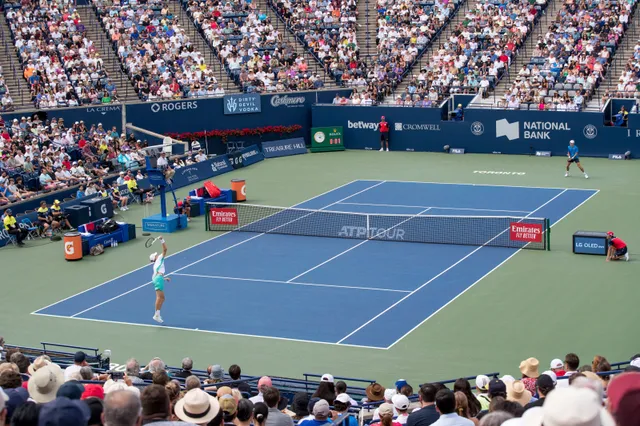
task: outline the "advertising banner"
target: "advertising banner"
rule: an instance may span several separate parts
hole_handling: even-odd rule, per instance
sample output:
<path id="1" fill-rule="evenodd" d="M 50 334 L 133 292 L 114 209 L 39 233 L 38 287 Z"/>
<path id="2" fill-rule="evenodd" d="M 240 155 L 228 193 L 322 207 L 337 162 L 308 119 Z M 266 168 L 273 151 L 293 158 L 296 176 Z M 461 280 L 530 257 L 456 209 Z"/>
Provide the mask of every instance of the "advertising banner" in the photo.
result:
<path id="1" fill-rule="evenodd" d="M 261 98 L 259 94 L 235 94 L 231 95 L 224 95 L 223 101 L 224 115 L 259 113 L 261 112 Z"/>
<path id="2" fill-rule="evenodd" d="M 243 166 L 248 166 L 264 160 L 265 156 L 261 151 L 258 145 L 252 145 L 246 148 L 245 148 L 240 151 L 242 159 Z"/>
<path id="3" fill-rule="evenodd" d="M 339 151 L 345 150 L 343 139 L 343 128 L 340 126 L 336 126 L 332 127 L 317 127 L 311 129 L 311 152 L 316 152 Z"/>
<path id="4" fill-rule="evenodd" d="M 307 149 L 303 138 L 292 138 L 294 139 L 289 139 L 265 142 L 262 142 L 262 150 L 265 158 L 270 158 L 294 155 L 307 153 Z"/>

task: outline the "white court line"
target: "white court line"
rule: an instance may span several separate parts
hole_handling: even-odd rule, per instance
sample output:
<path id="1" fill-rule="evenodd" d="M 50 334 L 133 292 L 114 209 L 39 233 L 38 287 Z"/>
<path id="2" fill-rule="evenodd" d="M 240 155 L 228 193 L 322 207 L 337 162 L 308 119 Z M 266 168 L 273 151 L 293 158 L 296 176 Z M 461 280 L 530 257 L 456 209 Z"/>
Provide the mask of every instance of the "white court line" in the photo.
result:
<path id="1" fill-rule="evenodd" d="M 55 305 L 104 285 L 140 270 L 152 266 L 148 264 L 132 270 L 102 283 L 53 303 L 52 303 L 33 312 L 30 314 L 37 314 L 41 311 Z M 347 186 L 359 181 L 357 180 L 353 180 L 351 181 L 303 201 L 291 207 L 296 207 L 320 197 L 328 194 L 333 191 Z M 171 254 L 167 258 L 178 255 L 178 254 L 214 240 L 230 233 L 232 231 L 229 231 L 206 240 Z"/>
<path id="2" fill-rule="evenodd" d="M 390 349 L 399 342 L 425 323 L 427 321 L 461 296 L 474 286 L 496 270 L 521 251 L 524 248 L 520 248 L 499 264 L 453 298 L 430 315 L 417 325 L 407 332 L 385 349 Z M 597 194 L 599 190 L 595 192 L 581 203 L 575 207 L 558 220 L 551 225 L 551 228 L 568 216 L 588 201 Z"/>
<path id="3" fill-rule="evenodd" d="M 185 269 L 238 246 L 267 234 L 268 233 L 260 233 L 242 241 L 206 256 L 173 271 L 165 275 L 168 276 Z M 70 316 L 74 318 L 93 309 L 103 305 L 135 291 L 152 283 L 151 280 L 133 289 L 127 291 L 79 312 Z M 360 194 L 381 185 L 386 181 L 382 181 L 337 201 L 318 210 L 322 210 L 352 197 Z M 294 222 L 304 217 L 297 218 L 275 228 L 276 229 Z"/>
<path id="4" fill-rule="evenodd" d="M 388 207 L 411 208 L 422 208 L 442 210 L 451 210 L 474 211 L 503 212 L 510 213 L 530 213 L 529 211 L 519 210 L 511 210 L 489 209 L 467 208 L 446 207 L 434 206 L 407 205 L 391 204 L 365 203 L 346 202 L 342 202 L 338 204 L 345 205 L 352 205 L 371 206 Z"/>
<path id="5" fill-rule="evenodd" d="M 370 241 L 372 239 L 367 239 L 363 241 L 340 253 L 321 263 L 317 265 L 294 277 L 287 282 L 293 281 L 300 277 L 305 275 L 310 272 L 324 265 L 341 256 Z M 413 215 L 399 223 L 389 228 L 384 230 L 385 232 L 405 223 L 406 222 L 428 211 L 431 208 L 427 208 L 416 215 Z"/>
<path id="6" fill-rule="evenodd" d="M 387 312 L 392 309 L 435 280 L 483 248 L 490 242 L 509 230 L 509 227 L 486 242 L 485 245 L 478 247 L 433 277 L 413 291 L 402 298 L 381 312 L 359 327 L 335 343 L 339 344 L 356 333 Z M 559 197 L 567 191 L 567 189 L 565 189 L 540 206 L 535 210 L 528 214 L 525 218 L 530 216 Z"/>
<path id="7" fill-rule="evenodd" d="M 213 279 L 230 280 L 273 283 L 280 284 L 297 285 L 301 286 L 324 287 L 346 289 L 352 289 L 372 291 L 391 292 L 406 293 L 410 293 L 410 290 L 402 290 L 382 288 L 365 287 L 355 286 L 349 286 L 326 284 L 317 283 L 299 282 L 264 279 L 243 278 L 222 276 L 177 273 L 172 274 L 178 276 L 192 277 Z"/>
<path id="8" fill-rule="evenodd" d="M 246 334 L 231 332 L 226 332 L 194 329 L 182 327 L 164 325 L 160 326 L 153 324 L 135 323 L 110 320 L 106 320 L 78 317 L 72 318 L 68 316 L 49 314 L 36 313 L 35 315 L 54 318 L 68 319 L 95 322 L 131 326 L 147 327 L 156 329 L 159 332 L 164 329 L 202 333 L 218 335 L 256 338 L 273 340 L 277 340 L 301 343 L 311 343 L 335 346 L 335 342 L 329 342 L 309 340 L 282 337 Z M 341 346 L 380 350 L 386 350 L 386 348 L 371 346 L 342 344 Z"/>
<path id="9" fill-rule="evenodd" d="M 443 182 L 433 182 L 415 181 L 393 180 L 388 179 L 386 182 L 395 183 L 410 183 L 423 184 L 446 185 L 473 186 L 492 187 L 507 188 L 509 187 L 514 188 L 537 189 L 551 189 L 562 190 L 569 189 L 567 190 L 590 191 L 601 191 L 598 189 L 574 188 L 556 187 L 540 187 L 534 186 L 512 185 L 489 184 L 467 183 Z M 377 182 L 380 180 L 372 179 L 359 179 L 356 181 L 371 182 Z"/>

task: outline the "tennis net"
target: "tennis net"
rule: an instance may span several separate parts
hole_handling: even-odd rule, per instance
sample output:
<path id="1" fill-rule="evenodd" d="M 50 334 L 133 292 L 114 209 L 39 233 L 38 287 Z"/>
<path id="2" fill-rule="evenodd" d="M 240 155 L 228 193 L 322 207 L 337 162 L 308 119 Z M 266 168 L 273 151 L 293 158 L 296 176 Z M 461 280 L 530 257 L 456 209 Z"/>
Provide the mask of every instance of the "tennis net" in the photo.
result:
<path id="1" fill-rule="evenodd" d="M 373 214 L 292 208 L 245 204 L 207 203 L 207 212 L 206 229 L 212 231 L 236 231 L 258 233 L 356 239 L 424 243 L 521 248 L 544 250 L 550 249 L 549 220 L 544 218 L 499 216 L 451 216 L 419 214 L 415 215 Z"/>

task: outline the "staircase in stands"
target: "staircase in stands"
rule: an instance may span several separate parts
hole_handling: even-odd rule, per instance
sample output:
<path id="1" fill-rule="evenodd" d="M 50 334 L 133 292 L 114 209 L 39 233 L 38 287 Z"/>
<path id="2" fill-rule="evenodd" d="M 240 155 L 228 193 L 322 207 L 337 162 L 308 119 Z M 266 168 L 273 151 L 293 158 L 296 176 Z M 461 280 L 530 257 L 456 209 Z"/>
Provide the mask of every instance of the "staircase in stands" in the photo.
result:
<path id="1" fill-rule="evenodd" d="M 139 99 L 129 78 L 123 71 L 121 64 L 116 52 L 113 48 L 108 35 L 104 30 L 92 6 L 78 6 L 77 10 L 85 27 L 88 39 L 92 41 L 98 50 L 103 62 L 103 66 L 108 75 L 110 80 L 114 83 L 120 102 L 138 101 Z"/>
<path id="2" fill-rule="evenodd" d="M 272 9 L 267 0 L 254 0 L 258 11 L 264 11 L 275 29 L 282 35 L 283 40 L 289 43 L 293 46 L 298 57 L 304 57 L 309 67 L 309 71 L 317 74 L 324 82 L 324 89 L 334 89 L 338 88 L 334 78 L 325 71 L 323 65 L 313 56 L 309 52 L 303 45 L 301 41 L 289 30 L 284 22 L 276 12 Z"/>
<path id="3" fill-rule="evenodd" d="M 377 57 L 377 20 L 378 16 L 377 9 L 377 0 L 359 0 L 357 3 L 357 25 L 356 34 L 357 44 L 359 48 L 359 57 L 371 66 Z"/>
<path id="4" fill-rule="evenodd" d="M 229 77 L 221 62 L 197 28 L 183 7 L 180 1 L 168 1 L 168 9 L 178 18 L 181 27 L 185 29 L 190 41 L 194 45 L 195 49 L 203 54 L 207 67 L 213 70 L 219 85 L 224 89 L 226 94 L 233 93 L 237 93 L 241 92 L 241 88 Z"/>
<path id="5" fill-rule="evenodd" d="M 507 72 L 498 83 L 488 98 L 483 99 L 478 95 L 469 106 L 483 108 L 490 108 L 494 107 L 499 99 L 501 99 L 510 88 L 510 84 L 514 81 L 523 65 L 528 64 L 531 60 L 533 51 L 536 47 L 536 43 L 539 37 L 544 36 L 555 19 L 559 10 L 562 6 L 562 0 L 549 0 L 548 5 L 543 14 L 523 45 L 518 50 L 516 58 L 512 63 Z"/>
<path id="6" fill-rule="evenodd" d="M 18 59 L 18 55 L 11 37 L 11 32 L 5 17 L 4 13 L 0 12 L 0 38 L 4 48 L 3 55 L 0 55 L 0 65 L 2 68 L 2 74 L 5 80 L 9 93 L 13 100 L 15 110 L 28 109 L 33 109 L 34 105 L 31 100 L 29 84 L 23 77 L 23 70 Z"/>
<path id="7" fill-rule="evenodd" d="M 469 10 L 469 4 L 471 0 L 467 0 L 462 4 L 460 6 L 452 19 L 448 22 L 438 36 L 431 41 L 427 48 L 417 61 L 412 67 L 402 81 L 396 88 L 393 93 L 385 98 L 385 103 L 390 103 L 394 101 L 395 95 L 404 93 L 411 79 L 411 74 L 417 74 L 421 69 L 426 68 L 429 61 L 433 55 L 434 51 L 438 49 L 441 42 L 447 41 L 452 34 L 454 29 L 464 20 L 465 13 Z"/>
<path id="8" fill-rule="evenodd" d="M 629 20 L 629 25 L 623 39 L 619 45 L 612 62 L 603 81 L 598 88 L 587 105 L 587 109 L 592 111 L 601 110 L 604 106 L 601 101 L 601 97 L 605 94 L 608 89 L 611 92 L 615 92 L 619 80 L 624 70 L 629 59 L 633 57 L 634 49 L 640 38 L 640 11 L 636 10 Z"/>

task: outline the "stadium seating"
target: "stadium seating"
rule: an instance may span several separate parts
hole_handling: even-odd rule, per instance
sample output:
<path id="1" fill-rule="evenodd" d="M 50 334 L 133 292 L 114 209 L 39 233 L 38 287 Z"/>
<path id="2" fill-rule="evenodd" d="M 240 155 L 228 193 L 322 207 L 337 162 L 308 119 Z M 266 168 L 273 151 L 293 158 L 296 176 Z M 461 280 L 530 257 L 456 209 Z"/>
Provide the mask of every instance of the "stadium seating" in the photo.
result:
<path id="1" fill-rule="evenodd" d="M 207 67 L 203 54 L 194 48 L 184 29 L 162 1 L 155 0 L 147 2 L 144 7 L 107 0 L 92 0 L 103 26 L 113 43 L 124 70 L 135 84 L 135 89 L 141 99 L 147 101 L 162 99 L 188 98 L 220 95 L 225 93 L 217 86 L 217 81 L 211 69 Z"/>
<path id="2" fill-rule="evenodd" d="M 580 111 L 602 81 L 607 71 L 619 43 L 627 28 L 627 23 L 636 6 L 637 1 L 621 2 L 613 1 L 603 2 L 591 0 L 584 2 L 565 1 L 554 22 L 547 33 L 538 39 L 530 61 L 518 73 L 518 77 L 511 86 L 504 98 L 498 101 L 499 106 L 513 109 L 524 108 L 528 109 L 532 105 L 537 105 L 540 110 Z M 593 30 L 590 25 L 583 25 L 588 21 L 593 22 Z"/>
<path id="3" fill-rule="evenodd" d="M 23 70 L 24 78 L 28 81 L 31 88 L 31 97 L 36 107 L 41 109 L 72 106 L 83 104 L 107 104 L 117 100 L 114 94 L 115 87 L 107 85 L 108 76 L 102 65 L 102 61 L 92 41 L 86 38 L 84 26 L 76 10 L 66 3 L 53 1 L 46 3 L 28 2 L 20 4 L 9 4 L 5 10 L 6 16 Z"/>

